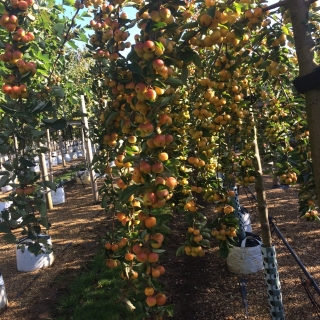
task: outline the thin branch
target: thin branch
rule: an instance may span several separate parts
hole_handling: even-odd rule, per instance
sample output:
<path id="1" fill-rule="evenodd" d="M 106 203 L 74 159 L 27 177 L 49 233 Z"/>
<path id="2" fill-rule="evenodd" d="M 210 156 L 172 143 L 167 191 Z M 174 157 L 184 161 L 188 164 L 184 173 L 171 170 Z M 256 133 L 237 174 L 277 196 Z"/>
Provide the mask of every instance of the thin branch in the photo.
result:
<path id="1" fill-rule="evenodd" d="M 287 1 L 285 0 L 281 0 L 283 1 L 280 1 L 276 3 L 266 7 L 262 8 L 262 10 L 263 12 L 271 10 L 282 6 L 286 6 L 287 5 Z M 310 0 L 308 1 L 313 1 L 313 2 L 316 0 Z"/>

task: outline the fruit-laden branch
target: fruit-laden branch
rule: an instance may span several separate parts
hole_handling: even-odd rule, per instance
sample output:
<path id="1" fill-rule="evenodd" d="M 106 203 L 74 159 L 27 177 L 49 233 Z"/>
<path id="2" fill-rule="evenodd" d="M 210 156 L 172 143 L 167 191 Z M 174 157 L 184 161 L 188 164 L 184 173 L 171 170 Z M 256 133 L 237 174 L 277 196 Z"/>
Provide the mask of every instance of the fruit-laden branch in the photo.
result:
<path id="1" fill-rule="evenodd" d="M 60 47 L 59 52 L 56 58 L 56 59 L 53 64 L 52 69 L 48 77 L 48 81 L 49 83 L 53 74 L 58 61 L 60 58 L 62 54 L 62 50 L 64 46 L 68 40 L 68 36 L 70 32 L 72 27 L 74 24 L 76 18 L 81 8 L 79 6 L 76 11 L 72 19 L 69 27 L 65 35 L 63 42 Z"/>

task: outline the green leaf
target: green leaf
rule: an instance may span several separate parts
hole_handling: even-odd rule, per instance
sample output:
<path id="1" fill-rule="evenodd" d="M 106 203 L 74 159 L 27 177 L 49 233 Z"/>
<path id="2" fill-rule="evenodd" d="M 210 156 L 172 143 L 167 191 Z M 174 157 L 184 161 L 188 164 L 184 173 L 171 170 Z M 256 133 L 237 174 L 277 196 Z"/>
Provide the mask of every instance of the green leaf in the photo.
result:
<path id="1" fill-rule="evenodd" d="M 192 22 L 184 24 L 181 28 L 182 30 L 186 29 L 190 29 L 194 28 L 198 26 L 198 22 Z"/>
<path id="2" fill-rule="evenodd" d="M 3 175 L 0 179 L 0 188 L 6 186 L 10 180 L 10 179 L 6 174 L 4 177 Z"/>
<path id="3" fill-rule="evenodd" d="M 176 254 L 176 256 L 179 256 L 184 255 L 185 251 L 185 245 L 181 246 L 177 249 Z"/>
<path id="4" fill-rule="evenodd" d="M 207 13 L 211 18 L 215 18 L 216 8 L 216 6 L 212 6 L 214 7 L 211 7 L 207 9 Z"/>
<path id="5" fill-rule="evenodd" d="M 138 63 L 134 62 L 133 62 L 127 66 L 128 68 L 131 72 L 140 74 L 142 73 L 142 69 L 140 65 Z"/>
<path id="6" fill-rule="evenodd" d="M 119 114 L 119 112 L 112 112 L 106 120 L 105 123 L 105 128 L 109 128 L 108 127 L 115 119 Z"/>
<path id="7" fill-rule="evenodd" d="M 58 86 L 54 86 L 51 90 L 51 95 L 55 97 L 57 97 L 64 98 L 65 96 L 64 92 L 62 88 Z"/>
<path id="8" fill-rule="evenodd" d="M 60 130 L 64 129 L 67 125 L 67 121 L 64 119 L 42 119 L 42 122 L 49 126 L 50 127 L 56 130 Z"/>
<path id="9" fill-rule="evenodd" d="M 6 234 L 2 237 L 6 242 L 11 243 L 16 243 L 17 239 L 16 238 L 12 233 L 7 233 L 9 234 Z"/>
<path id="10" fill-rule="evenodd" d="M 22 157 L 21 158 L 20 156 L 19 161 L 23 166 L 28 167 L 34 167 L 37 165 L 32 162 Z"/>
<path id="11" fill-rule="evenodd" d="M 165 80 L 165 84 L 169 85 L 174 88 L 178 88 L 179 86 L 183 86 L 183 82 L 179 79 L 170 77 L 171 78 L 169 78 Z"/>
<path id="12" fill-rule="evenodd" d="M 191 30 L 186 32 L 185 32 L 182 37 L 182 40 L 188 40 L 195 36 L 195 35 L 199 32 L 195 30 Z"/>
<path id="13" fill-rule="evenodd" d="M 1 222 L 0 225 L 0 233 L 10 233 L 11 231 L 11 229 L 6 222 Z"/>
<path id="14" fill-rule="evenodd" d="M 262 77 L 262 81 L 264 82 L 268 79 L 269 75 L 270 74 L 266 71 L 264 71 Z"/>
<path id="15" fill-rule="evenodd" d="M 44 181 L 44 183 L 45 187 L 46 187 L 54 191 L 56 191 L 57 187 L 55 183 L 51 181 Z"/>
<path id="16" fill-rule="evenodd" d="M 167 26 L 168 25 L 164 22 L 159 22 L 155 23 L 152 27 L 152 31 L 153 29 L 154 31 L 160 29 L 161 29 Z"/>
<path id="17" fill-rule="evenodd" d="M 89 115 L 86 113 L 84 113 L 80 111 L 77 111 L 72 113 L 72 118 L 81 117 L 86 117 Z"/>
<path id="18" fill-rule="evenodd" d="M 170 317 L 173 317 L 174 313 L 174 310 L 175 306 L 176 305 L 173 304 L 165 306 L 165 308 L 164 308 Z"/>
<path id="19" fill-rule="evenodd" d="M 198 54 L 194 54 L 192 60 L 193 62 L 197 67 L 201 69 L 202 67 L 201 59 L 200 58 Z"/>
<path id="20" fill-rule="evenodd" d="M 181 80 L 183 83 L 184 85 L 187 82 L 188 78 L 188 76 L 189 72 L 188 67 L 187 65 L 183 65 L 182 71 L 181 74 Z"/>
<path id="21" fill-rule="evenodd" d="M 173 96 L 174 95 L 168 95 L 170 96 L 163 97 L 163 98 L 158 100 L 157 102 L 157 106 L 161 107 L 165 106 L 172 100 Z"/>
<path id="22" fill-rule="evenodd" d="M 6 170 L 11 171 L 13 170 L 13 166 L 12 165 L 9 161 L 6 161 L 2 163 L 2 165 Z"/>
<path id="23" fill-rule="evenodd" d="M 127 156 L 123 159 L 123 163 L 132 162 L 138 159 L 136 158 L 138 157 L 132 156 Z"/>
<path id="24" fill-rule="evenodd" d="M 129 199 L 140 187 L 139 185 L 133 185 L 129 186 L 121 192 L 120 199 L 120 200 L 123 204 L 127 203 Z"/>

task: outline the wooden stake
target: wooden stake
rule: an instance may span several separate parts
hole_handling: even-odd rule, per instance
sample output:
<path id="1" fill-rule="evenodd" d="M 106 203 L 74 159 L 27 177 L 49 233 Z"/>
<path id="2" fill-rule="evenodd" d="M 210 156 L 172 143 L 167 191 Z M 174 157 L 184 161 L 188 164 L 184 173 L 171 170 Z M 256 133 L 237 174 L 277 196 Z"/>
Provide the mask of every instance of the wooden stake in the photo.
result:
<path id="1" fill-rule="evenodd" d="M 45 158 L 45 154 L 44 153 L 40 153 L 40 166 L 42 177 L 43 184 L 45 181 L 49 181 L 48 175 Z M 44 189 L 46 193 L 45 195 L 48 209 L 53 209 L 52 199 L 50 189 L 46 187 L 44 187 Z"/>
<path id="2" fill-rule="evenodd" d="M 47 144 L 47 148 L 49 149 L 48 153 L 49 167 L 49 179 L 52 183 L 53 180 L 52 169 L 52 155 L 51 150 L 50 135 L 50 131 L 48 128 L 46 131 Z"/>
<path id="3" fill-rule="evenodd" d="M 95 180 L 95 174 L 91 167 L 92 159 L 93 158 L 92 153 L 92 146 L 90 138 L 85 134 L 85 142 L 87 157 L 86 157 L 89 170 L 92 190 L 93 195 L 94 203 L 97 203 L 99 198 L 97 184 Z M 87 116 L 83 116 L 82 119 L 84 126 L 83 128 L 85 132 L 86 133 L 89 131 L 88 122 Z M 81 95 L 81 105 L 80 105 L 82 113 L 86 113 L 86 108 L 85 104 L 84 97 L 85 96 Z"/>

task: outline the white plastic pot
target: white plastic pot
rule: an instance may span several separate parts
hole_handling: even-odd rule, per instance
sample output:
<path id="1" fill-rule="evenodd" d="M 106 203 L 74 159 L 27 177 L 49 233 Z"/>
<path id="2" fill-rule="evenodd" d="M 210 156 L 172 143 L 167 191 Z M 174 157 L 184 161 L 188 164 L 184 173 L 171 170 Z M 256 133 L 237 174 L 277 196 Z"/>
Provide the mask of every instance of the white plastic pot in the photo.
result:
<path id="1" fill-rule="evenodd" d="M 19 245 L 24 244 L 25 246 L 25 250 L 23 251 L 16 245 L 16 250 L 17 270 L 23 272 L 30 272 L 41 268 L 45 268 L 51 266 L 55 258 L 53 252 L 47 254 L 45 248 L 42 249 L 44 253 L 41 253 L 36 256 L 32 253 L 28 251 L 28 244 L 32 244 L 32 240 L 25 238 L 19 241 Z M 42 235 L 42 237 L 47 238 L 47 244 L 51 244 L 51 236 Z M 42 247 L 44 245 L 40 244 Z"/>
<path id="2" fill-rule="evenodd" d="M 0 310 L 6 307 L 8 303 L 5 287 L 4 285 L 4 281 L 2 276 L 0 273 Z"/>
<path id="3" fill-rule="evenodd" d="M 60 187 L 55 190 L 57 191 L 53 191 L 51 192 L 52 200 L 53 205 L 57 205 L 60 204 L 65 203 L 65 193 L 64 188 Z"/>
<path id="4" fill-rule="evenodd" d="M 9 185 L 2 187 L 1 190 L 4 194 L 5 193 L 11 191 L 13 188 Z"/>
<path id="5" fill-rule="evenodd" d="M 40 172 L 40 168 L 39 164 L 36 164 L 36 166 L 30 168 L 31 171 L 36 172 Z"/>
<path id="6" fill-rule="evenodd" d="M 71 157 L 70 154 L 64 154 L 64 157 L 66 162 L 70 162 L 71 161 Z"/>
<path id="7" fill-rule="evenodd" d="M 53 168 L 54 165 L 55 166 L 59 165 L 58 164 L 58 160 L 56 156 L 55 156 L 53 157 L 52 158 L 52 164 L 51 162 Z"/>
<path id="8" fill-rule="evenodd" d="M 90 176 L 90 172 L 87 170 L 83 171 L 79 171 L 77 172 L 76 181 L 77 184 L 90 184 L 91 181 Z"/>
<path id="9" fill-rule="evenodd" d="M 0 202 L 0 222 L 2 222 L 3 221 L 1 215 L 1 211 L 2 211 L 9 208 L 13 202 L 11 201 L 7 201 L 5 202 Z"/>
<path id="10" fill-rule="evenodd" d="M 72 160 L 76 160 L 78 157 L 77 152 L 74 152 L 70 154 L 72 159 Z"/>

